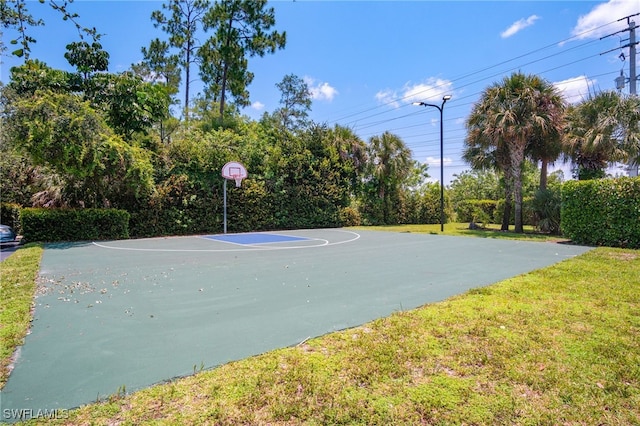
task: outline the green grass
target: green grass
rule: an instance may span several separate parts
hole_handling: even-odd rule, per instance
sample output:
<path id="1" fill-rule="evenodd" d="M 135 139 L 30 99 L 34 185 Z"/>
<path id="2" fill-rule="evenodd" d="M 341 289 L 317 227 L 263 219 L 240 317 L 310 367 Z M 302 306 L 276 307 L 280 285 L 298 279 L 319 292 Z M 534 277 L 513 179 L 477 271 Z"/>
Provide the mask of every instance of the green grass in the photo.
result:
<path id="1" fill-rule="evenodd" d="M 480 230 L 469 230 L 469 223 L 446 223 L 444 226 L 444 232 L 440 233 L 440 224 L 391 225 L 383 226 L 364 226 L 354 227 L 353 229 L 401 232 L 439 234 L 457 236 L 468 236 L 486 238 L 512 239 L 536 241 L 565 241 L 567 240 L 559 236 L 540 233 L 536 231 L 533 226 L 524 226 L 524 233 L 514 233 L 511 225 L 511 231 L 500 231 L 500 225 L 492 224 L 485 225 L 485 228 Z"/>
<path id="2" fill-rule="evenodd" d="M 72 411 L 58 424 L 112 424 L 313 425 L 336 424 L 367 425 L 462 425 L 590 425 L 594 424 L 623 425 L 640 424 L 640 251 L 598 248 L 578 257 L 437 303 L 395 314 L 352 329 L 312 339 L 296 347 L 277 350 L 127 395 L 114 394 L 109 400 Z"/>
<path id="3" fill-rule="evenodd" d="M 16 347 L 22 343 L 30 324 L 32 316 L 32 306 L 40 260 L 43 250 L 41 245 L 28 245 L 18 250 L 0 264 L 0 388 L 2 388 L 8 377 L 11 359 Z"/>

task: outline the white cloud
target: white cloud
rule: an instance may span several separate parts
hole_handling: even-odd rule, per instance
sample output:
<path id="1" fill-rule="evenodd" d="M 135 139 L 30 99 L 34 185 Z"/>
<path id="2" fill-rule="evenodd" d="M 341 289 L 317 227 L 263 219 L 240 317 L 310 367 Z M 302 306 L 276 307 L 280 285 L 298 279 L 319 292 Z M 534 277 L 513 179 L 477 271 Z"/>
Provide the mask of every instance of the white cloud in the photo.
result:
<path id="1" fill-rule="evenodd" d="M 307 85 L 310 92 L 313 100 L 325 100 L 331 102 L 333 99 L 339 92 L 327 82 L 318 82 L 313 78 L 306 75 L 303 79 Z"/>
<path id="2" fill-rule="evenodd" d="M 263 108 L 264 110 L 265 105 L 262 103 L 258 101 L 256 101 L 251 104 L 251 108 L 256 109 L 254 110 L 261 111 Z"/>
<path id="3" fill-rule="evenodd" d="M 626 20 L 615 22 L 617 20 L 639 12 L 639 4 L 637 0 L 609 0 L 608 2 L 597 5 L 587 14 L 580 17 L 576 25 L 572 31 L 572 35 L 580 39 L 584 39 L 599 38 L 628 27 Z M 613 21 L 613 25 L 606 25 Z"/>
<path id="4" fill-rule="evenodd" d="M 521 19 L 515 22 L 507 29 L 500 34 L 502 38 L 507 38 L 512 36 L 524 29 L 534 24 L 540 18 L 536 15 L 532 15 L 525 19 Z"/>
<path id="5" fill-rule="evenodd" d="M 408 83 L 399 91 L 388 89 L 382 90 L 376 93 L 375 97 L 378 102 L 383 104 L 387 104 L 395 108 L 400 107 L 400 102 L 408 103 L 417 102 L 437 102 L 442 101 L 443 96 L 453 94 L 453 85 L 451 81 L 434 77 L 430 77 L 423 83 L 412 84 Z"/>
<path id="6" fill-rule="evenodd" d="M 398 97 L 397 92 L 390 89 L 386 89 L 380 91 L 375 94 L 375 97 L 378 102 L 382 104 L 387 104 L 395 108 L 401 107 L 398 101 Z"/>
<path id="7" fill-rule="evenodd" d="M 437 158 L 430 156 L 426 158 L 425 162 L 430 166 L 436 167 L 440 167 L 440 158 Z M 453 163 L 452 159 L 447 157 L 443 157 L 443 162 L 445 166 L 449 165 Z"/>
<path id="8" fill-rule="evenodd" d="M 560 92 L 566 101 L 572 104 L 578 103 L 584 100 L 588 97 L 590 91 L 596 83 L 596 80 L 587 78 L 587 77 L 583 75 L 581 76 L 575 77 L 565 80 L 552 83 Z"/>
<path id="9" fill-rule="evenodd" d="M 403 99 L 410 103 L 413 102 L 421 102 L 425 101 L 430 102 L 434 102 L 441 101 L 444 95 L 452 95 L 453 90 L 453 86 L 451 81 L 433 77 L 431 77 L 425 81 L 427 82 L 412 85 L 406 84 L 403 93 Z"/>

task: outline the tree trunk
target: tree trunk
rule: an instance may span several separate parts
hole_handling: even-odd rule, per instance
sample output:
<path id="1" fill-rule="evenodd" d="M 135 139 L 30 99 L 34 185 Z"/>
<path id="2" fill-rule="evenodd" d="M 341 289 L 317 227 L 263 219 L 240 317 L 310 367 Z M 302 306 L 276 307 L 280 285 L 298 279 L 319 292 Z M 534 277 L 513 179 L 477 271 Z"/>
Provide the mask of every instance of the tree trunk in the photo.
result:
<path id="1" fill-rule="evenodd" d="M 379 196 L 382 201 L 382 206 L 383 222 L 385 225 L 388 224 L 388 213 L 387 194 L 385 188 L 384 183 L 382 183 L 379 192 Z"/>
<path id="2" fill-rule="evenodd" d="M 514 231 L 517 233 L 523 233 L 523 225 L 522 202 L 522 188 L 521 177 L 515 178 L 514 187 L 514 198 L 515 212 L 514 210 L 515 218 L 515 224 Z"/>
<path id="3" fill-rule="evenodd" d="M 524 160 L 524 152 L 526 143 L 516 144 L 512 149 L 510 158 L 514 192 L 515 216 L 515 227 L 514 231 L 517 233 L 523 233 L 522 186 L 522 178 L 521 174 L 522 170 L 522 164 Z"/>
<path id="4" fill-rule="evenodd" d="M 541 162 L 540 183 L 539 188 L 542 192 L 543 191 L 547 189 L 548 171 L 548 160 L 546 159 L 542 159 Z"/>
<path id="5" fill-rule="evenodd" d="M 185 66 L 185 75 L 186 79 L 185 88 L 185 103 L 184 108 L 185 120 L 188 124 L 189 120 L 189 102 L 190 90 L 189 92 L 190 84 L 190 77 L 191 45 L 190 41 L 187 45 L 186 57 Z"/>
<path id="6" fill-rule="evenodd" d="M 161 144 L 164 144 L 165 142 L 165 135 L 163 121 L 162 119 L 160 122 L 160 129 L 159 134 L 160 132 L 160 138 Z"/>
<path id="7" fill-rule="evenodd" d="M 225 98 L 226 86 L 228 70 L 228 64 L 229 63 L 225 62 L 223 70 L 222 84 L 221 89 L 219 109 L 220 120 L 221 124 L 223 122 L 225 103 Z"/>
<path id="8" fill-rule="evenodd" d="M 513 198 L 513 188 L 512 179 L 508 172 L 505 176 L 505 204 L 503 213 L 501 231 L 509 231 L 510 218 L 511 214 L 511 206 Z"/>
<path id="9" fill-rule="evenodd" d="M 228 57 L 223 58 L 224 63 L 222 81 L 220 101 L 219 111 L 220 115 L 220 122 L 222 123 L 224 119 L 225 99 L 228 74 L 229 64 L 230 58 Z M 231 36 L 233 27 L 235 12 L 235 7 L 230 13 L 228 28 L 227 37 L 225 41 L 225 50 L 228 55 L 231 41 Z"/>

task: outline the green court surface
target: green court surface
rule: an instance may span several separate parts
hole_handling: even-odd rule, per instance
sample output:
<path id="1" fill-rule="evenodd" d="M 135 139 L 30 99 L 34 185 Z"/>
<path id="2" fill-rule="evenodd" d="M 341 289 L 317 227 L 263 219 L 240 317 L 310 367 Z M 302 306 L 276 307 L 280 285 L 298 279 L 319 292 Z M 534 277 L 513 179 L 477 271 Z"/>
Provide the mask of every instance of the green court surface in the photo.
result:
<path id="1" fill-rule="evenodd" d="M 44 410 L 73 408 L 124 390 L 129 391 L 270 350 L 295 345 L 308 338 L 351 327 L 398 311 L 410 309 L 567 259 L 590 250 L 585 247 L 547 243 L 443 236 L 439 235 L 325 229 L 211 236 L 198 236 L 48 245 L 43 256 L 32 328 L 16 360 L 14 369 L 1 395 L 1 414 L 18 410 Z"/>

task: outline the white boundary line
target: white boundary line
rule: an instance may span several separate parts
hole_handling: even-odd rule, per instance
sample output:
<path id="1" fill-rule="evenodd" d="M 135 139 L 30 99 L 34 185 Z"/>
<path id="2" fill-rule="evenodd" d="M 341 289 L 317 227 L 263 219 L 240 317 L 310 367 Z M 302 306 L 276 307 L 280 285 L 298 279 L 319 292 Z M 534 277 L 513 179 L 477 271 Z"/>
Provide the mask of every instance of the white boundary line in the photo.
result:
<path id="1" fill-rule="evenodd" d="M 198 252 L 231 252 L 254 251 L 289 250 L 325 247 L 349 243 L 359 239 L 361 235 L 355 232 L 341 230 L 331 229 L 326 231 L 337 232 L 351 234 L 353 237 L 347 240 L 331 242 L 325 239 L 313 238 L 308 238 L 308 240 L 323 242 L 321 244 L 298 246 L 282 246 L 270 247 L 254 245 L 245 245 L 246 248 L 228 249 L 163 249 L 145 248 L 123 247 L 115 247 L 100 243 L 94 242 L 92 244 L 98 247 L 106 249 L 126 251 L 155 252 L 187 252 L 191 253 Z M 238 245 L 238 243 L 216 240 L 210 240 L 226 243 L 234 244 Z M 147 240 L 153 240 L 148 238 Z"/>

